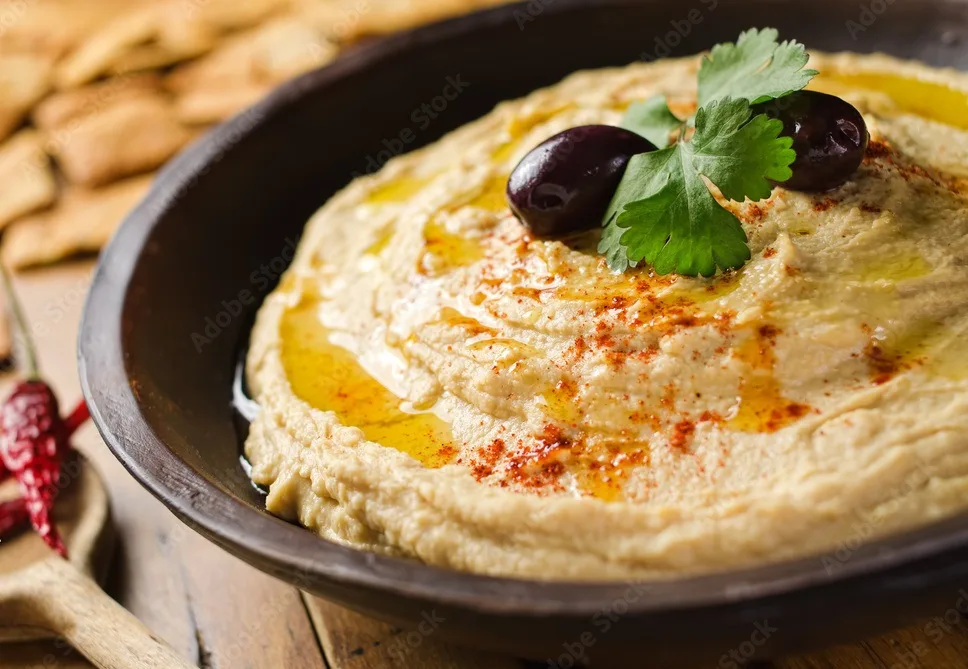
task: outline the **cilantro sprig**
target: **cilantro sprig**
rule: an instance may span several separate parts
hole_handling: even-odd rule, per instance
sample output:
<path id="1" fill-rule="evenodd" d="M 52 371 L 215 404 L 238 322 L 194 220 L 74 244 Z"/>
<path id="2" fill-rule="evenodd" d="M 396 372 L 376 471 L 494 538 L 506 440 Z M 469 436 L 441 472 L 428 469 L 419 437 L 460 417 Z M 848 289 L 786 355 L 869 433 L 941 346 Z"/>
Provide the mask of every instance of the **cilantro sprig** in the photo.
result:
<path id="1" fill-rule="evenodd" d="M 802 90 L 818 72 L 804 68 L 809 58 L 803 46 L 795 41 L 777 42 L 778 31 L 768 28 L 743 32 L 735 44 L 719 44 L 703 59 L 698 76 L 699 107 L 693 118 L 681 119 L 670 110 L 664 96 L 657 96 L 630 106 L 621 124 L 665 149 L 633 156 L 603 219 L 604 230 L 599 247 L 613 270 L 622 271 L 645 260 L 659 273 L 710 276 L 718 270 L 738 268 L 750 258 L 746 235 L 738 219 L 715 199 L 708 184 L 715 186 L 726 200 L 739 201 L 769 198 L 773 183 L 787 180 L 792 174 L 790 167 L 796 157 L 790 137 L 781 137 L 782 122 L 754 112 L 752 105 Z"/>

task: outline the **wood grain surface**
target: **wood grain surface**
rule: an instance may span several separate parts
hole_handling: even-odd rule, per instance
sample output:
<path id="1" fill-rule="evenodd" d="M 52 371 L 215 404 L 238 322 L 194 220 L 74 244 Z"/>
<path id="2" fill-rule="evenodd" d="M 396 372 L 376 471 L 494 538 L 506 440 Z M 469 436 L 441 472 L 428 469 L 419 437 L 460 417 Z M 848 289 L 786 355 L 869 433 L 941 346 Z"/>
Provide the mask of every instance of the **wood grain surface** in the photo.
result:
<path id="1" fill-rule="evenodd" d="M 107 591 L 186 658 L 206 669 L 384 669 L 404 667 L 419 669 L 528 669 L 549 666 L 547 662 L 530 663 L 447 646 L 428 635 L 422 635 L 371 620 L 300 592 L 251 568 L 189 530 L 126 473 L 88 423 L 78 435 L 77 444 L 99 468 L 108 484 L 120 541 L 107 584 Z M 958 594 L 953 594 L 950 608 L 913 627 L 884 636 L 770 664 L 756 665 L 758 669 L 968 669 L 968 618 L 954 609 Z M 52 382 L 66 407 L 79 397 L 75 347 L 78 323 L 93 264 L 80 262 L 20 275 L 17 280 L 39 348 L 43 372 Z M 0 645 L 0 669 L 78 669 L 90 667 L 61 641 Z M 651 666 L 645 660 L 641 669 L 667 669 Z M 701 631 L 697 631 L 696 643 L 702 643 Z"/>

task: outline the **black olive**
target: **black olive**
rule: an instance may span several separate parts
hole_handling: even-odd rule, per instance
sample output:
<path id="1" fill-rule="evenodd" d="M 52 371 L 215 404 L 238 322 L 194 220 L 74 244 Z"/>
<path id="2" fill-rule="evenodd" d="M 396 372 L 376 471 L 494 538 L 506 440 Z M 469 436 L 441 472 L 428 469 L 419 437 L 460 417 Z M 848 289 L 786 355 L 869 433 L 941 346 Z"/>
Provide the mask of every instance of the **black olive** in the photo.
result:
<path id="1" fill-rule="evenodd" d="M 782 135 L 791 137 L 797 157 L 791 167 L 793 174 L 791 178 L 779 185 L 789 189 L 804 191 L 823 191 L 835 188 L 846 182 L 861 164 L 868 145 L 869 135 L 865 121 L 857 109 L 840 97 L 813 91 L 798 91 L 784 97 L 755 105 L 753 113 L 764 113 L 783 122 Z"/>
<path id="2" fill-rule="evenodd" d="M 568 129 L 544 141 L 528 153 L 513 170 L 507 184 L 507 197 L 512 211 L 532 234 L 542 237 L 558 237 L 579 231 L 598 227 L 631 157 L 657 149 L 648 140 L 628 130 L 608 125 L 587 125 Z"/>

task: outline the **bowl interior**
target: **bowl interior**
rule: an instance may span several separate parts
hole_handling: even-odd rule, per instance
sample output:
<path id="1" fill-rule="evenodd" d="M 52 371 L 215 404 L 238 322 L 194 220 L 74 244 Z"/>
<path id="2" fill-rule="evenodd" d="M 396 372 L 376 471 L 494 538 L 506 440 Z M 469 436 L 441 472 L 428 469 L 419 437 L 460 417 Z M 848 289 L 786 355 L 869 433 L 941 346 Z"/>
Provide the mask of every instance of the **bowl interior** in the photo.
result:
<path id="1" fill-rule="evenodd" d="M 784 38 L 795 38 L 819 50 L 883 51 L 940 65 L 968 68 L 968 49 L 963 48 L 968 8 L 963 2 L 885 2 L 882 13 L 865 15 L 857 3 L 823 0 L 810 4 L 764 0 L 702 0 L 687 7 L 676 0 L 581 2 L 558 0 L 501 8 L 401 35 L 351 52 L 334 65 L 298 79 L 200 141 L 165 170 L 148 198 L 130 217 L 103 256 L 85 314 L 80 351 L 82 381 L 102 432 L 123 463 L 181 516 L 233 550 L 274 556 L 261 566 L 292 579 L 291 571 L 335 570 L 342 564 L 335 556 L 329 567 L 316 564 L 322 542 L 299 528 L 270 517 L 240 464 L 241 441 L 231 406 L 234 370 L 257 308 L 288 263 L 303 226 L 313 211 L 356 175 L 375 170 L 391 156 L 417 148 L 488 112 L 496 103 L 555 82 L 575 70 L 625 64 L 638 59 L 692 54 L 752 26 L 776 26 Z M 708 588 L 723 596 L 729 583 L 709 581 Z M 443 89 L 459 81 L 460 93 L 447 100 Z M 367 569 L 378 572 L 384 563 L 368 558 Z"/>

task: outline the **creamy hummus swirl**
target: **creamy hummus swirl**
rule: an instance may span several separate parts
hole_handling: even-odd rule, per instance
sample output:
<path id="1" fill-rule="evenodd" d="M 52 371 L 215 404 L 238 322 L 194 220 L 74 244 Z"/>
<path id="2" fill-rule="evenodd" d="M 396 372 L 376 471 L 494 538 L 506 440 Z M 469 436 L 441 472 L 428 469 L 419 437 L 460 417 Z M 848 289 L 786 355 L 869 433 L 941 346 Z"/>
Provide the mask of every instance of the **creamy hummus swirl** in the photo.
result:
<path id="1" fill-rule="evenodd" d="M 941 518 L 968 505 L 968 76 L 878 56 L 814 55 L 815 87 L 843 96 L 862 111 L 873 136 L 866 160 L 851 181 L 828 194 L 806 194 L 777 188 L 767 202 L 731 204 L 749 236 L 752 259 L 743 269 L 708 279 L 653 275 L 647 267 L 615 275 L 595 251 L 599 231 L 565 241 L 532 240 L 508 211 L 503 192 L 509 171 L 532 146 L 565 128 L 592 123 L 617 124 L 630 102 L 663 92 L 683 114 L 694 110 L 696 58 L 578 73 L 555 86 L 503 105 L 429 147 L 392 160 L 378 174 L 358 179 L 328 202 L 309 222 L 292 267 L 259 314 L 247 363 L 248 381 L 261 408 L 245 445 L 254 481 L 268 487 L 267 508 L 332 540 L 463 570 L 546 579 L 609 579 L 675 576 L 815 553 Z"/>

